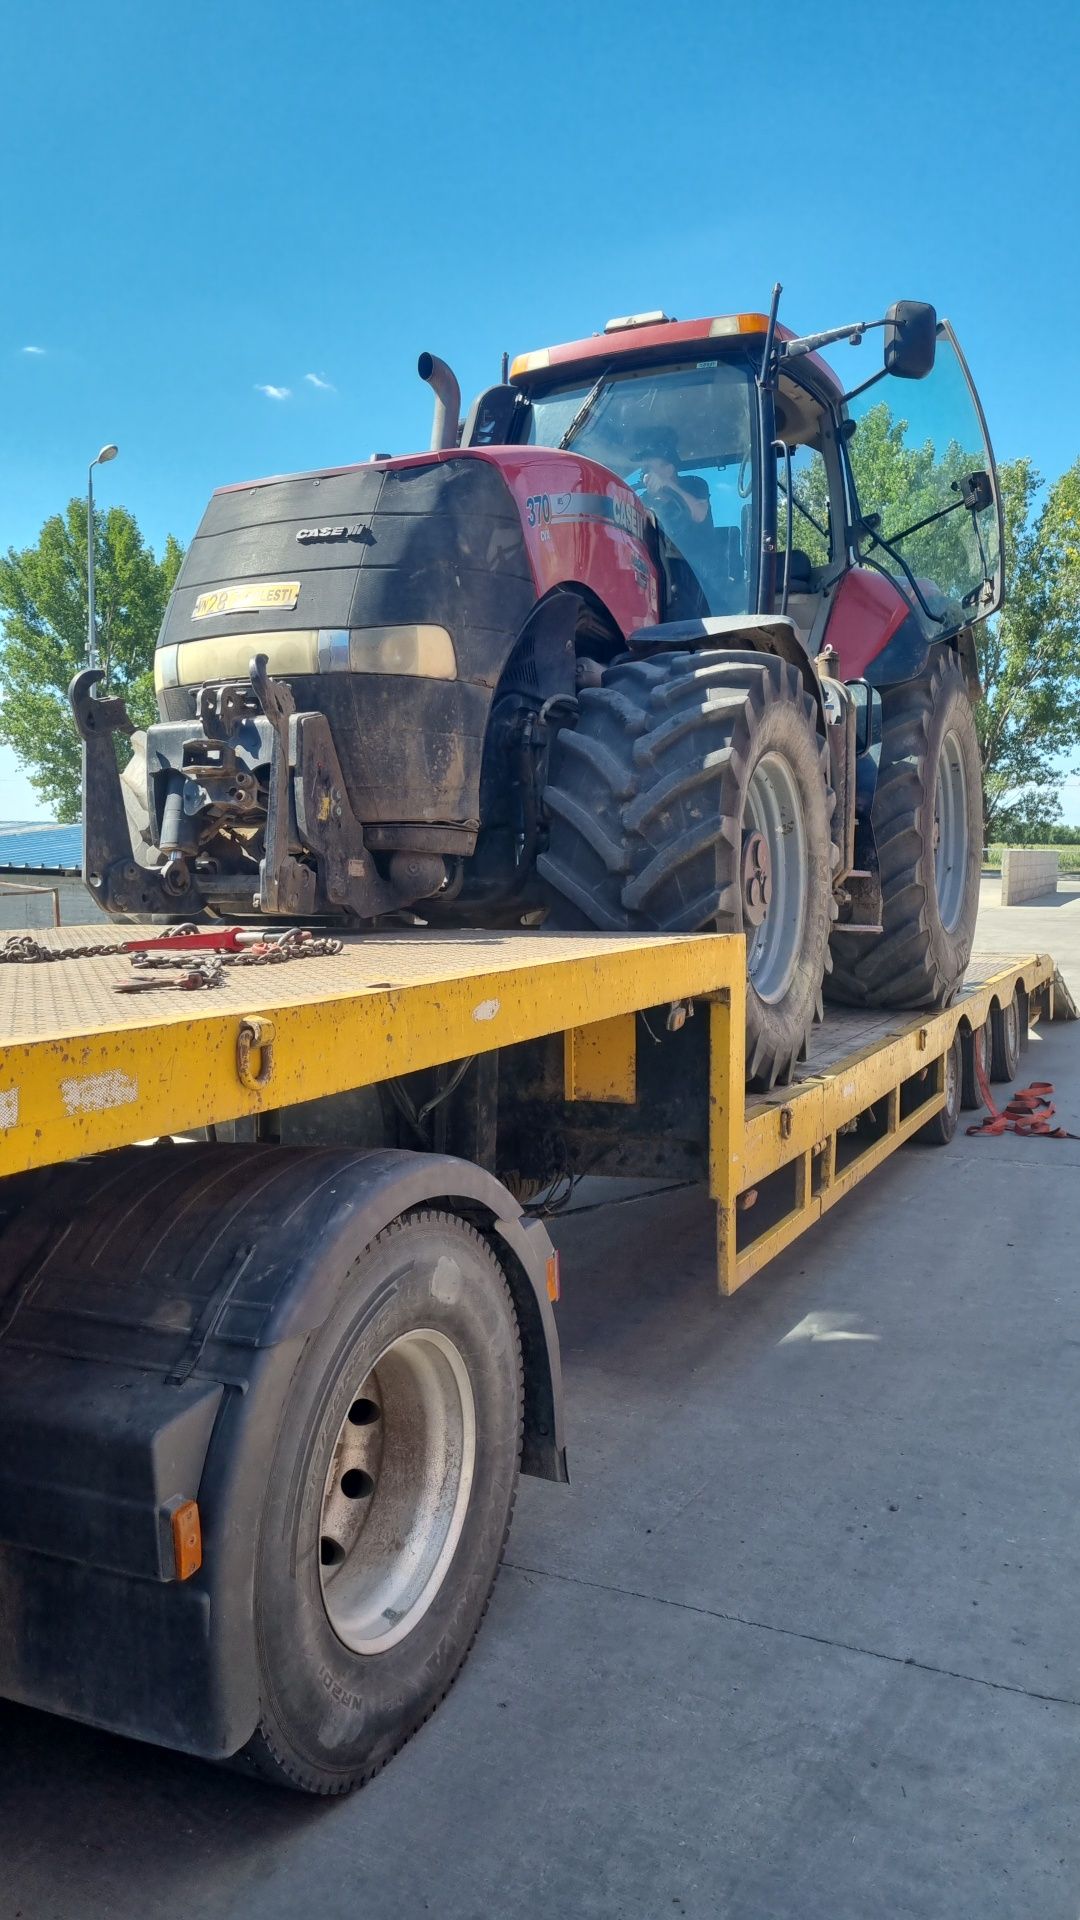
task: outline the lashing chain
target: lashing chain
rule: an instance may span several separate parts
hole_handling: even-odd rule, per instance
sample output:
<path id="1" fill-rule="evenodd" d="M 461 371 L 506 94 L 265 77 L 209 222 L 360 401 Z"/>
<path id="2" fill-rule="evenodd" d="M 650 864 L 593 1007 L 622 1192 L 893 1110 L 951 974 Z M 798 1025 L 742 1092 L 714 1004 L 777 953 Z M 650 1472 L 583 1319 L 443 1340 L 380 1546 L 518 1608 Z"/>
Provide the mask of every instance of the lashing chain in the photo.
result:
<path id="1" fill-rule="evenodd" d="M 343 941 L 323 936 L 300 941 L 293 935 L 255 945 L 239 952 L 221 952 L 214 957 L 221 967 L 265 966 L 340 953 L 343 949 Z M 129 954 L 132 964 L 141 969 L 183 968 L 190 965 L 190 959 L 182 953 L 143 952 Z"/>
<path id="2" fill-rule="evenodd" d="M 249 944 L 230 948 L 224 943 L 239 930 L 223 933 L 220 947 L 193 965 L 193 953 L 177 946 L 169 950 L 132 950 L 132 943 L 89 943 L 63 948 L 46 946 L 29 934 L 11 935 L 0 950 L 0 963 L 42 964 L 60 960 L 82 960 L 105 956 L 126 956 L 139 971 L 179 969 L 182 977 L 155 984 L 193 989 L 213 988 L 224 984 L 224 967 L 266 966 L 340 954 L 344 942 L 330 936 L 314 936 L 307 929 L 292 928 L 251 939 Z M 138 975 L 126 983 L 115 983 L 118 991 L 149 990 L 155 983 Z M 171 928 L 166 938 L 172 943 L 203 932 L 191 925 Z"/>
<path id="3" fill-rule="evenodd" d="M 123 954 L 126 948 L 113 942 L 80 945 L 61 948 L 46 947 L 29 934 L 11 935 L 0 949 L 0 962 L 32 964 L 75 959 L 86 959 L 113 954 Z"/>

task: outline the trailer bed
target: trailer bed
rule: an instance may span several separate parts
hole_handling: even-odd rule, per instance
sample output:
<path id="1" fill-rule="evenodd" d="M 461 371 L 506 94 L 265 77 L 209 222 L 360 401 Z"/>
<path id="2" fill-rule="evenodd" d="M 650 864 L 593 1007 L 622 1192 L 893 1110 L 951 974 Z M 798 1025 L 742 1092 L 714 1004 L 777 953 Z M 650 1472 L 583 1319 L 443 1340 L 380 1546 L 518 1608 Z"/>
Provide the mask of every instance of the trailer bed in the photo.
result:
<path id="1" fill-rule="evenodd" d="M 723 992 L 741 959 L 742 942 L 732 937 L 643 937 L 481 932 L 347 936 L 340 954 L 270 965 L 228 967 L 218 989 L 182 992 L 162 986 L 128 996 L 115 989 L 134 972 L 124 952 L 35 964 L 0 963 L 0 1175 L 349 1090 L 546 1034 L 584 1027 L 666 1001 L 695 999 Z M 42 933 L 41 944 L 59 951 L 87 945 L 85 927 Z M 248 1085 L 237 1070 L 245 1032 L 253 1054 Z M 129 927 L 124 937 L 152 937 L 160 927 Z"/>
<path id="2" fill-rule="evenodd" d="M 962 996 L 946 1011 L 916 1014 L 829 1009 L 794 1084 L 765 1095 L 743 1094 L 743 942 L 735 936 L 609 936 L 513 932 L 408 932 L 347 937 L 342 953 L 270 965 L 229 967 L 217 989 L 185 993 L 161 986 L 128 997 L 115 990 L 134 970 L 122 951 L 34 964 L 0 963 L 0 1176 L 252 1116 L 551 1034 L 565 1034 L 567 1099 L 634 1101 L 634 1015 L 647 1008 L 707 1003 L 710 1022 L 709 1182 L 718 1210 L 718 1284 L 732 1293 L 939 1111 L 944 1101 L 944 1060 L 959 1025 L 976 1028 L 1019 989 L 1032 1009 L 1053 1012 L 1054 962 L 1046 955 L 976 957 Z M 65 928 L 40 936 L 49 950 L 86 946 L 86 928 Z M 159 929 L 124 928 L 132 939 Z"/>

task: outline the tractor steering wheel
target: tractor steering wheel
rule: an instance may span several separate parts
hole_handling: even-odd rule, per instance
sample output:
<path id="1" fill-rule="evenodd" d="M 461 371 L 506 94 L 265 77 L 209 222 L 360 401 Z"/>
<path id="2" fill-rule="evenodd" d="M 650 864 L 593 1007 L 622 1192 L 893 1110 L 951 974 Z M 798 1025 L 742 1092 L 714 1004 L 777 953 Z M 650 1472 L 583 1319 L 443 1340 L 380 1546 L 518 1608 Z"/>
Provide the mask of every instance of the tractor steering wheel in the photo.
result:
<path id="1" fill-rule="evenodd" d="M 685 534 L 697 525 L 682 495 L 671 486 L 664 486 L 648 497 L 654 507 L 663 505 L 664 529 L 678 546 Z"/>

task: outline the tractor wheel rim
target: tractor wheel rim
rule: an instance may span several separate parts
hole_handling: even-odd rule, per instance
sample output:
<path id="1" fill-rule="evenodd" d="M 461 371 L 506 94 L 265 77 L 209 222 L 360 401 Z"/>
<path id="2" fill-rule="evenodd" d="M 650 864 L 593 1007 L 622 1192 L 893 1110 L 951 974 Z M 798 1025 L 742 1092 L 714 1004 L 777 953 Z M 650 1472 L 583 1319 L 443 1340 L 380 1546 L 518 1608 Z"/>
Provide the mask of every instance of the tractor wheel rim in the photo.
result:
<path id="1" fill-rule="evenodd" d="M 319 1557 L 322 1598 L 331 1625 L 341 1641 L 357 1654 L 376 1654 L 389 1649 L 410 1633 L 437 1596 L 461 1536 L 476 1468 L 476 1419 L 473 1392 L 463 1356 L 443 1333 L 417 1328 L 386 1347 L 351 1400 L 336 1443 L 325 1482 L 320 1519 Z"/>
<path id="2" fill-rule="evenodd" d="M 966 890 L 969 846 L 968 805 L 967 783 L 961 746 L 957 735 L 949 730 L 942 741 L 939 759 L 935 798 L 935 882 L 940 919 L 947 933 L 955 930 L 962 915 Z"/>
<path id="3" fill-rule="evenodd" d="M 808 891 L 806 822 L 799 788 L 786 760 L 778 753 L 765 753 L 753 768 L 747 793 L 744 828 L 761 835 L 767 849 L 770 895 L 761 923 L 747 931 L 747 973 L 760 1000 L 774 1004 L 787 992 L 796 969 L 804 935 Z"/>

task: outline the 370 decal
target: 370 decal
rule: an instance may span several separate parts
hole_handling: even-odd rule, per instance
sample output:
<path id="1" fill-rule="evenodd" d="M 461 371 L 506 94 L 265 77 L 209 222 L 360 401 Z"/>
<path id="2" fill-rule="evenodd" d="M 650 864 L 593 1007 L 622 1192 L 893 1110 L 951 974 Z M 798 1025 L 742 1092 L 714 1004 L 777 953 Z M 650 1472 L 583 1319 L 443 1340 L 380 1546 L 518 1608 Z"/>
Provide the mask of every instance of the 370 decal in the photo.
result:
<path id="1" fill-rule="evenodd" d="M 554 495 L 540 493 L 525 497 L 526 522 L 530 528 L 544 528 L 552 523 L 597 522 L 605 523 L 631 535 L 639 541 L 644 539 L 647 525 L 645 512 L 633 497 L 628 495 L 604 495 L 568 492 Z"/>

